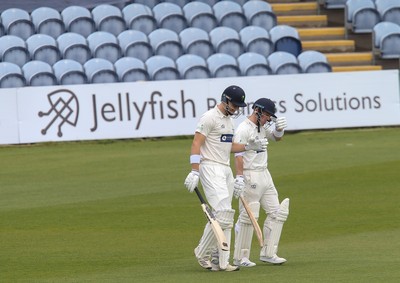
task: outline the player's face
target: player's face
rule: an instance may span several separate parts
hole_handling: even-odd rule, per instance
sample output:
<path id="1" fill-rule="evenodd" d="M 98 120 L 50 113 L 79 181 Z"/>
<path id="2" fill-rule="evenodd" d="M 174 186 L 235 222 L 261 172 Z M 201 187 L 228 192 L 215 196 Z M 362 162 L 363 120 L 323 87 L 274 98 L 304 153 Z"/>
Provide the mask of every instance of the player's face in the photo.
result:
<path id="1" fill-rule="evenodd" d="M 260 123 L 262 126 L 266 124 L 267 123 L 271 122 L 272 118 L 270 114 L 266 112 L 263 111 L 261 115 L 260 122 Z"/>

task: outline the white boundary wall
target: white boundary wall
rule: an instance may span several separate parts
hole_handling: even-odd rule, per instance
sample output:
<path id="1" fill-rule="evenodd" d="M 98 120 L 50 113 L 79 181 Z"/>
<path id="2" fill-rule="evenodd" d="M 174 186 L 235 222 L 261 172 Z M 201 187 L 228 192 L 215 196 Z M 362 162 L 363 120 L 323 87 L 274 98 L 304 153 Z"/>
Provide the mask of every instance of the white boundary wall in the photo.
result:
<path id="1" fill-rule="evenodd" d="M 228 78 L 200 80 L 162 81 L 148 82 L 41 87 L 29 87 L 14 89 L 0 89 L 0 144 L 12 144 L 57 141 L 135 138 L 186 135 L 192 135 L 200 115 L 220 101 L 221 93 L 228 85 L 235 84 L 241 86 L 246 91 L 246 100 L 249 104 L 261 97 L 268 97 L 277 102 L 278 116 L 286 116 L 288 121 L 288 130 L 299 130 L 400 125 L 400 103 L 399 70 L 341 73 L 332 73 Z M 245 116 L 241 116 L 235 123 L 241 122 Z M 250 113 L 251 103 L 246 113 Z"/>

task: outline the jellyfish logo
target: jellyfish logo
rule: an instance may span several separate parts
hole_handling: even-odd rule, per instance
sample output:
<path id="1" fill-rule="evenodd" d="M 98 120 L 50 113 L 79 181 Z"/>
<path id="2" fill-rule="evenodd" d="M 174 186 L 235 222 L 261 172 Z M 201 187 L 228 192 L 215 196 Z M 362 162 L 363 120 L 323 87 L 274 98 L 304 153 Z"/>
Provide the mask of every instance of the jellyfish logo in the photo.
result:
<path id="1" fill-rule="evenodd" d="M 69 90 L 63 89 L 49 93 L 47 97 L 50 105 L 50 109 L 46 112 L 39 111 L 38 116 L 41 117 L 48 116 L 53 118 L 51 120 L 45 128 L 41 130 L 42 135 L 46 135 L 48 130 L 55 124 L 57 125 L 58 129 L 57 135 L 61 138 L 63 134 L 62 131 L 63 124 L 67 123 L 74 127 L 77 125 L 79 113 L 79 105 L 78 100 L 75 94 Z"/>

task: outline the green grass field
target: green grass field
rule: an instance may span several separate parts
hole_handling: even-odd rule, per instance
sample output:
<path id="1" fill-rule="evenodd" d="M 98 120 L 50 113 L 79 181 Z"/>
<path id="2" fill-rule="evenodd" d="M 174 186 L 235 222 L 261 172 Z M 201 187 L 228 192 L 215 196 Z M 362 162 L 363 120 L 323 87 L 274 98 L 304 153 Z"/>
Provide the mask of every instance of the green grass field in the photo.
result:
<path id="1" fill-rule="evenodd" d="M 0 282 L 287 282 L 399 282 L 400 250 L 400 128 L 376 128 L 355 130 L 315 131 L 286 134 L 283 142 L 269 144 L 269 166 L 281 198 L 291 198 L 290 214 L 283 231 L 279 255 L 288 259 L 287 264 L 280 266 L 265 265 L 258 260 L 258 250 L 255 237 L 251 256 L 258 266 L 236 272 L 211 272 L 201 269 L 194 258 L 193 251 L 201 235 L 205 222 L 197 197 L 187 192 L 182 184 L 190 168 L 188 162 L 191 137 L 155 140 L 79 142 L 0 147 Z M 237 209 L 237 199 L 232 205 Z"/>

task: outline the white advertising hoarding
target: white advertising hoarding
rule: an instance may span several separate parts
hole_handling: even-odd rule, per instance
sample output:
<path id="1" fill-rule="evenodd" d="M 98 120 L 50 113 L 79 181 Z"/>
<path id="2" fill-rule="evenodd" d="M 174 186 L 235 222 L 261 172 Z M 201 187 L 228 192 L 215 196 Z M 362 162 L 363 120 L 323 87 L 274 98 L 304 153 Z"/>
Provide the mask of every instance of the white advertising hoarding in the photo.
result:
<path id="1" fill-rule="evenodd" d="M 19 132 L 17 110 L 17 97 L 16 93 L 17 93 L 16 89 L 0 89 L 0 144 L 15 144 L 19 143 Z"/>
<path id="2" fill-rule="evenodd" d="M 34 142 L 132 138 L 189 135 L 193 134 L 197 122 L 203 112 L 215 106 L 220 100 L 221 94 L 228 85 L 235 84 L 241 86 L 246 91 L 246 100 L 249 104 L 246 114 L 251 112 L 251 103 L 261 97 L 268 97 L 276 102 L 279 116 L 286 116 L 288 121 L 288 130 L 295 130 L 400 125 L 399 71 L 395 70 L 388 71 L 310 74 L 212 79 L 107 84 L 42 87 L 28 87 L 17 89 L 7 100 L 6 106 L 1 104 L 0 112 L 1 122 L 6 121 L 7 127 L 0 126 L 1 134 L 0 143 L 30 143 Z M 236 121 L 238 123 L 246 117 L 243 116 Z M 4 90 L 0 90 L 1 97 Z"/>

